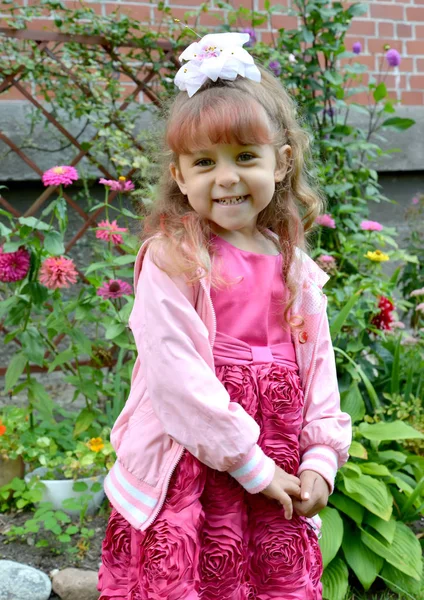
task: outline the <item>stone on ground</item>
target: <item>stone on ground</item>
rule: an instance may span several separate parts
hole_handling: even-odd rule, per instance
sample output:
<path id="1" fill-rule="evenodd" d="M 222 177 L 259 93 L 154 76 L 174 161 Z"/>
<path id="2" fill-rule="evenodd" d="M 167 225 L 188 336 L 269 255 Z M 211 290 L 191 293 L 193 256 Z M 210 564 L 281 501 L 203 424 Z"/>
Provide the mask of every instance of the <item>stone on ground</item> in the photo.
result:
<path id="1" fill-rule="evenodd" d="M 0 600 L 46 600 L 50 597 L 51 591 L 51 583 L 49 577 L 44 573 L 32 567 L 23 564 L 8 560 L 0 560 Z"/>
<path id="2" fill-rule="evenodd" d="M 66 568 L 53 574 L 52 579 L 53 591 L 63 600 L 98 600 L 99 596 L 97 589 L 97 584 L 98 576 L 96 571 L 87 570 L 72 568 Z"/>

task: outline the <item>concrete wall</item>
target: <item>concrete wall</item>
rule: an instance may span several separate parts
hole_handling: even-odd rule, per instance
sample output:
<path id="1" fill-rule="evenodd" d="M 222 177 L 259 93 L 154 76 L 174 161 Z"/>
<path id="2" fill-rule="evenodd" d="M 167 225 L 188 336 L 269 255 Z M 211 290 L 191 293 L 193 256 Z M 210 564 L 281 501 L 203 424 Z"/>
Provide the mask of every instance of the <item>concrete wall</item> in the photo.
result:
<path id="1" fill-rule="evenodd" d="M 397 115 L 415 119 L 416 123 L 411 129 L 405 132 L 386 130 L 384 134 L 387 141 L 381 144 L 384 149 L 398 148 L 400 151 L 383 158 L 375 165 L 378 171 L 419 171 L 424 170 L 424 107 L 399 107 Z M 76 149 L 70 148 L 58 153 L 51 152 L 54 148 L 58 148 L 65 144 L 64 138 L 57 135 L 49 125 L 47 129 L 40 125 L 31 137 L 33 143 L 39 148 L 44 148 L 50 150 L 45 152 L 35 149 L 24 149 L 25 153 L 36 163 L 39 168 L 43 171 L 57 164 L 69 164 L 77 153 Z M 17 101 L 0 103 L 0 130 L 21 148 L 28 134 L 27 120 L 29 112 L 28 103 Z M 11 151 L 5 158 L 4 153 L 9 150 L 5 143 L 0 140 L 0 181 L 25 181 L 38 180 L 39 176 L 19 157 Z M 140 118 L 138 124 L 139 129 L 152 127 L 152 120 L 148 112 L 140 111 Z M 99 172 L 85 159 L 80 164 L 79 168 L 95 177 L 100 176 Z M 348 122 L 354 125 L 365 127 L 364 115 L 352 114 Z M 80 141 L 89 140 L 95 133 L 94 127 L 88 127 Z M 81 123 L 75 122 L 70 124 L 64 123 L 75 135 L 81 128 Z"/>

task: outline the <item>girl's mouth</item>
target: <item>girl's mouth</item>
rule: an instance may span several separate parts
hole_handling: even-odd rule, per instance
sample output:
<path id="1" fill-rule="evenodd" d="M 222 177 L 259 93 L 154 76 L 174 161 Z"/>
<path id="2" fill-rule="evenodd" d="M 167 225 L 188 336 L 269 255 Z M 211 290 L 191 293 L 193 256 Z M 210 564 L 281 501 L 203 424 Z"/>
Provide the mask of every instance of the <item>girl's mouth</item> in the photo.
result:
<path id="1" fill-rule="evenodd" d="M 227 206 L 231 206 L 240 204 L 244 202 L 248 197 L 247 194 L 246 196 L 228 197 L 214 200 L 214 203 L 215 202 L 221 205 Z"/>

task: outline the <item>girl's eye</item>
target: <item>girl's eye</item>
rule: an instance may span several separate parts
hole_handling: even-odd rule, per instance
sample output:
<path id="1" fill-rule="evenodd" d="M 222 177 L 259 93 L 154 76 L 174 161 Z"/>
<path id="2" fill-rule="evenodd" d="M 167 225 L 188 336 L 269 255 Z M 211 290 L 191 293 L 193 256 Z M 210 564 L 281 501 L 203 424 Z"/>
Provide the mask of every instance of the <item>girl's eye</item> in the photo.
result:
<path id="1" fill-rule="evenodd" d="M 255 157 L 253 154 L 247 152 L 240 154 L 239 157 L 238 157 L 241 162 L 246 162 L 255 158 Z"/>
<path id="2" fill-rule="evenodd" d="M 206 166 L 210 166 L 210 165 L 213 161 L 210 159 L 200 159 L 199 161 L 195 162 L 195 166 L 199 166 L 202 167 Z"/>

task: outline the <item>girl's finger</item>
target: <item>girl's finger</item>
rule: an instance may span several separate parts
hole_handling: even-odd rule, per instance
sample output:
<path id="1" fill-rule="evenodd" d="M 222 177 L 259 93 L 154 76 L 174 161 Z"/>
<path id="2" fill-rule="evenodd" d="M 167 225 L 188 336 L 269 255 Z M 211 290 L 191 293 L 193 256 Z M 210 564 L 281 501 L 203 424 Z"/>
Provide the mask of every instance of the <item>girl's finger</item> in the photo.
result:
<path id="1" fill-rule="evenodd" d="M 300 499 L 301 497 L 301 488 L 298 484 L 290 483 L 284 486 L 285 492 L 287 492 L 290 496 L 294 496 Z"/>
<path id="2" fill-rule="evenodd" d="M 301 485 L 301 481 L 298 477 L 291 475 L 287 475 L 287 479 L 293 483 L 297 484 L 299 486 Z"/>
<path id="3" fill-rule="evenodd" d="M 291 520 L 293 513 L 293 507 L 291 498 L 285 492 L 281 492 L 280 502 L 284 508 L 284 513 L 285 517 L 287 520 Z"/>

